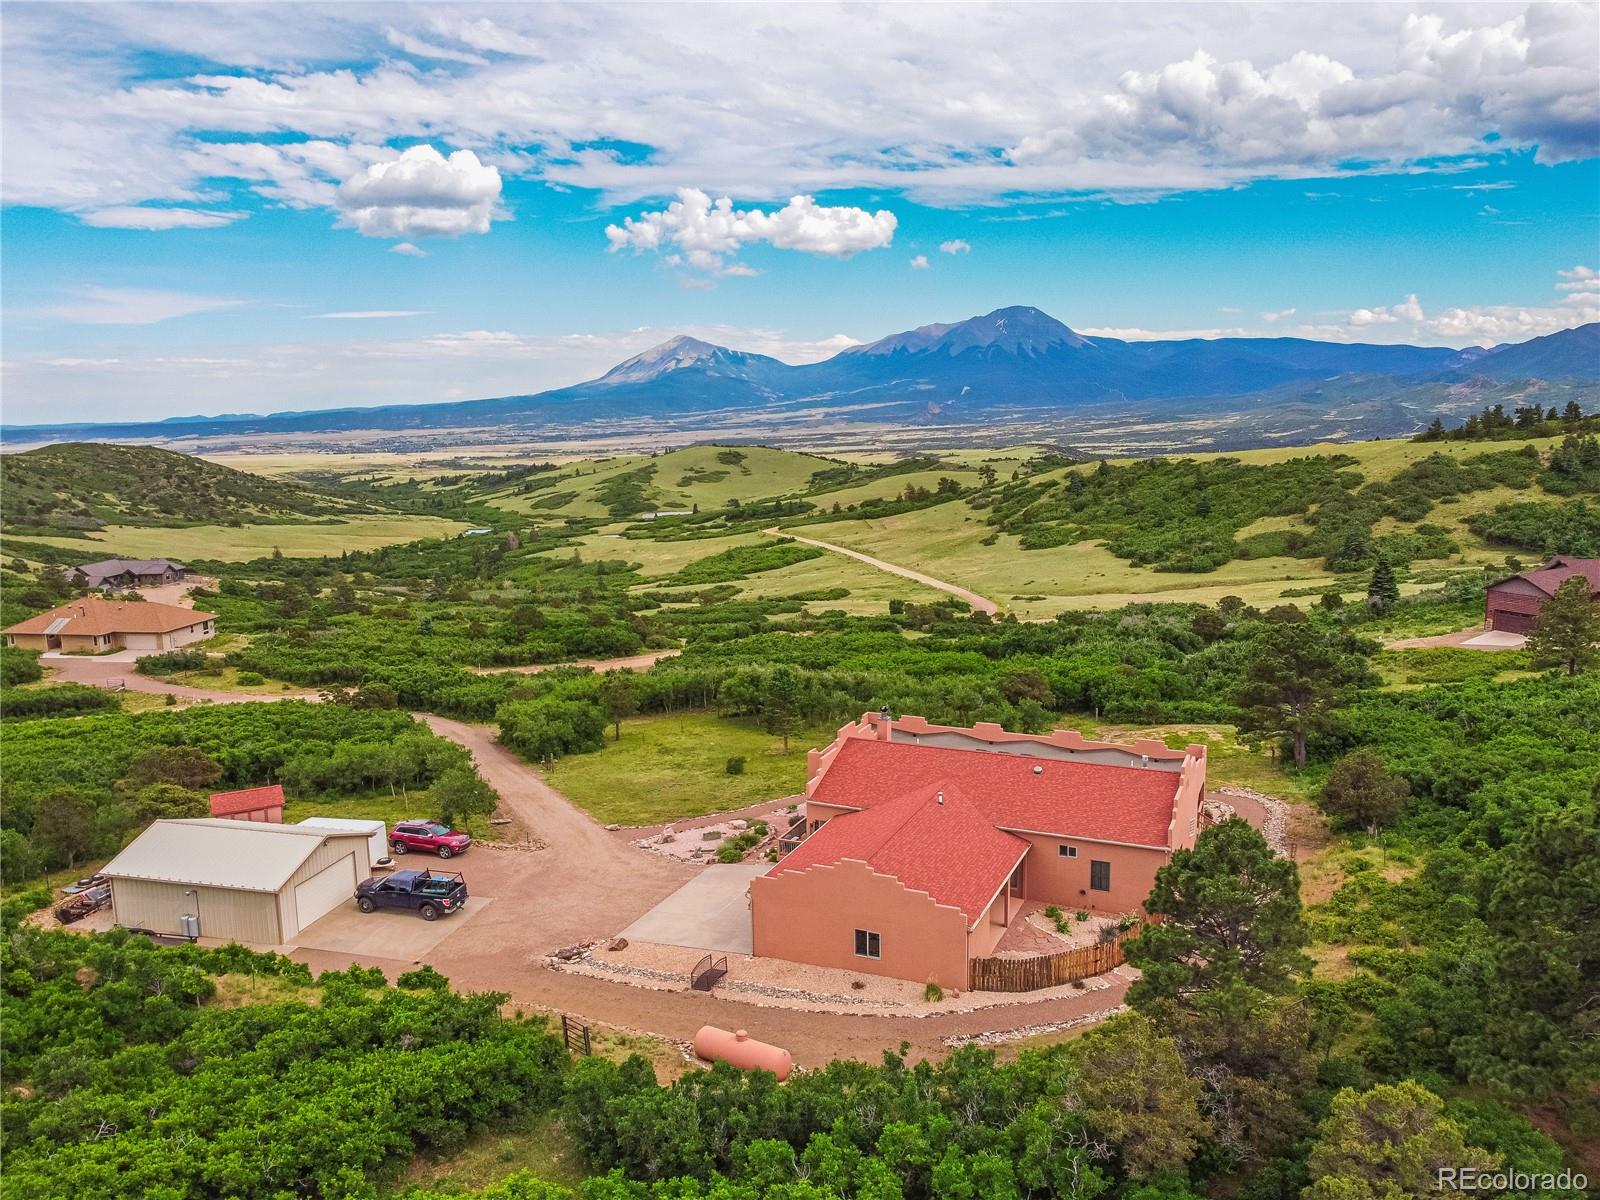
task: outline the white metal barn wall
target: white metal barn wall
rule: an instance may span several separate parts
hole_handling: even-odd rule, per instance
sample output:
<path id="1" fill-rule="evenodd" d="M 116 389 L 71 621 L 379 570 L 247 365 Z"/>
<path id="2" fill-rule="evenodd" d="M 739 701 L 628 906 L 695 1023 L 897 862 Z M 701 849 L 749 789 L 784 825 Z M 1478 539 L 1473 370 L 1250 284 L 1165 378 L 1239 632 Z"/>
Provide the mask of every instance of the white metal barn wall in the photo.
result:
<path id="1" fill-rule="evenodd" d="M 277 896 L 283 943 L 291 943 L 304 927 L 299 918 L 296 902 L 296 888 L 334 863 L 350 858 L 353 862 L 356 882 L 371 875 L 366 836 L 358 832 L 343 834 L 330 830 L 328 838 L 289 879 Z M 345 897 L 353 900 L 354 882 Z M 325 915 L 325 909 L 318 916 Z"/>
<path id="2" fill-rule="evenodd" d="M 309 879 L 296 885 L 294 889 L 294 901 L 299 929 L 303 930 L 341 903 L 352 899 L 356 883 L 355 854 L 346 854 L 342 859 L 331 864 Z"/>

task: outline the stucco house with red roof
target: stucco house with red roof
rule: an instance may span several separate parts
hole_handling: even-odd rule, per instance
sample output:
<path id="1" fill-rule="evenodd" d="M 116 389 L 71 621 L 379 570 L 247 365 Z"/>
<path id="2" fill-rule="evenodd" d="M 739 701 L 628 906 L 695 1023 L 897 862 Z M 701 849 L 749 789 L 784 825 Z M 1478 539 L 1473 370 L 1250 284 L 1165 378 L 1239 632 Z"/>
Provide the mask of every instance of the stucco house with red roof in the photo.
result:
<path id="1" fill-rule="evenodd" d="M 1579 577 L 1588 583 L 1591 598 L 1600 598 L 1600 558 L 1583 558 L 1562 555 L 1552 557 L 1538 567 L 1498 581 L 1486 589 L 1485 626 L 1491 630 L 1516 634 L 1526 634 L 1531 631 L 1543 606 L 1568 579 Z"/>
<path id="2" fill-rule="evenodd" d="M 965 988 L 971 959 L 988 956 L 1029 901 L 1108 914 L 1138 911 L 1172 851 L 1194 845 L 1205 784 L 1206 748 L 1196 744 L 1177 751 L 1154 739 L 1125 743 L 1090 741 L 1074 730 L 1028 736 L 983 723 L 968 728 L 934 725 L 915 715 L 892 720 L 885 711 L 842 728 L 832 746 L 810 754 L 802 840 L 750 886 L 754 954 Z"/>

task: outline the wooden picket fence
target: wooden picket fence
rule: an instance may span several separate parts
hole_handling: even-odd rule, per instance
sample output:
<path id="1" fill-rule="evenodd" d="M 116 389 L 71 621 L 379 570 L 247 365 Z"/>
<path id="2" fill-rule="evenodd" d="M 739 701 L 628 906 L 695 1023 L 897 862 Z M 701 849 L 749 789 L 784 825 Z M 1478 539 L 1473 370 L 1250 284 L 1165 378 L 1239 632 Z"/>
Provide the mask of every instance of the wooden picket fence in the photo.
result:
<path id="1" fill-rule="evenodd" d="M 1124 943 L 1139 935 L 1140 927 L 1136 926 L 1116 936 L 1114 940 L 1052 954 L 1026 958 L 975 958 L 969 961 L 969 989 L 977 991 L 1023 992 L 1063 985 L 1110 971 L 1125 961 Z"/>

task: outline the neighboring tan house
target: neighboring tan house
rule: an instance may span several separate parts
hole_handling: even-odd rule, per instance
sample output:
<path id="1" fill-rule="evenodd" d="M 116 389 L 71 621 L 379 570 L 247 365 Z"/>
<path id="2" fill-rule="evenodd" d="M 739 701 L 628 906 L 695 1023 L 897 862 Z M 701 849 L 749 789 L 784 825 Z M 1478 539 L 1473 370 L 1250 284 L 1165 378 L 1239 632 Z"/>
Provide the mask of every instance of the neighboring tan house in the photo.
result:
<path id="1" fill-rule="evenodd" d="M 184 607 L 147 601 L 114 601 L 99 597 L 84 597 L 30 618 L 4 630 L 6 644 L 35 650 L 98 653 L 121 649 L 143 650 L 155 653 L 183 646 L 214 636 L 216 615 Z"/>
<path id="2" fill-rule="evenodd" d="M 279 824 L 283 822 L 285 799 L 282 785 L 275 785 L 210 794 L 210 814 L 214 818 Z"/>
<path id="3" fill-rule="evenodd" d="M 1485 624 L 1491 630 L 1520 634 L 1530 632 L 1545 602 L 1552 598 L 1559 587 L 1570 578 L 1581 577 L 1587 581 L 1592 599 L 1600 595 L 1600 558 L 1581 558 L 1565 555 L 1552 557 L 1539 567 L 1501 580 L 1489 586 L 1486 595 Z"/>
<path id="4" fill-rule="evenodd" d="M 1090 741 L 1074 730 L 1027 736 L 984 723 L 967 728 L 934 725 L 913 715 L 894 720 L 881 712 L 844 727 L 828 749 L 810 752 L 803 840 L 750 887 L 754 954 L 964 989 L 971 959 L 989 955 L 1027 901 L 1116 915 L 1139 910 L 1173 851 L 1194 846 L 1204 790 L 1207 748 L 1198 744 L 1176 751 L 1153 739 L 1128 744 Z"/>
<path id="5" fill-rule="evenodd" d="M 75 566 L 65 571 L 66 578 L 76 586 L 107 590 L 128 590 L 133 588 L 181 582 L 187 575 L 187 566 L 167 559 L 114 559 Z"/>

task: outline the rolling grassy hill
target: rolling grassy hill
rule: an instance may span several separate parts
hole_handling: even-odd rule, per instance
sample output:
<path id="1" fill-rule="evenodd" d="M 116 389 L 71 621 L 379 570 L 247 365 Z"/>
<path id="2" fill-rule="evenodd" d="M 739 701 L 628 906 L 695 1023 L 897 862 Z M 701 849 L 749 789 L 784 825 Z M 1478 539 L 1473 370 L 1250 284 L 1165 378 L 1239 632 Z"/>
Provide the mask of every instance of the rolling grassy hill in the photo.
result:
<path id="1" fill-rule="evenodd" d="M 378 511 L 375 507 L 207 462 L 202 459 L 152 447 L 91 443 L 65 443 L 0 457 L 0 479 L 4 492 L 2 520 L 9 531 L 95 531 L 109 526 L 180 527 L 185 525 L 296 523 Z"/>
<path id="2" fill-rule="evenodd" d="M 1300 512 L 1268 513 L 1241 526 L 1233 536 L 1260 548 L 1248 557 L 1233 557 L 1210 570 L 1180 570 L 1141 564 L 1107 547 L 1117 542 L 1099 533 L 1068 534 L 1058 543 L 1025 548 L 1029 525 L 1018 512 L 998 530 L 988 522 L 994 511 L 959 501 L 882 517 L 806 524 L 795 531 L 906 565 L 989 596 L 1023 616 L 1037 618 L 1072 608 L 1107 608 L 1139 600 L 1214 601 L 1232 593 L 1260 606 L 1283 602 L 1310 603 L 1321 590 L 1337 590 L 1354 599 L 1365 589 L 1366 568 L 1332 568 L 1322 555 L 1274 553 L 1269 534 L 1286 534 L 1308 540 L 1315 536 L 1322 503 L 1313 502 Z M 1420 516 L 1381 510 L 1368 529 L 1372 540 L 1415 538 L 1424 525 L 1440 531 L 1427 539 L 1433 547 L 1454 546 L 1446 552 L 1411 559 L 1409 592 L 1450 572 L 1499 568 L 1515 547 L 1491 544 L 1472 530 L 1468 521 L 1505 503 L 1554 499 L 1536 479 L 1519 488 L 1500 481 L 1435 498 Z M 1415 475 L 1417 466 L 1438 452 L 1465 464 L 1484 454 L 1507 454 L 1528 447 L 1547 457 L 1557 438 L 1507 442 L 1427 443 L 1395 440 L 1185 456 L 1201 465 L 1233 461 L 1248 467 L 1280 467 L 1297 459 L 1345 457 L 1354 494 L 1373 484 L 1394 488 Z M 1135 536 L 1168 520 L 1183 495 L 1143 497 L 1133 493 L 1118 498 L 1117 525 Z M 1096 469 L 1072 466 L 1034 477 L 1041 507 L 1062 498 L 1067 477 Z M 1075 527 L 1060 509 L 1037 508 L 1069 531 Z M 1113 468 L 1149 460 L 1113 460 Z"/>

